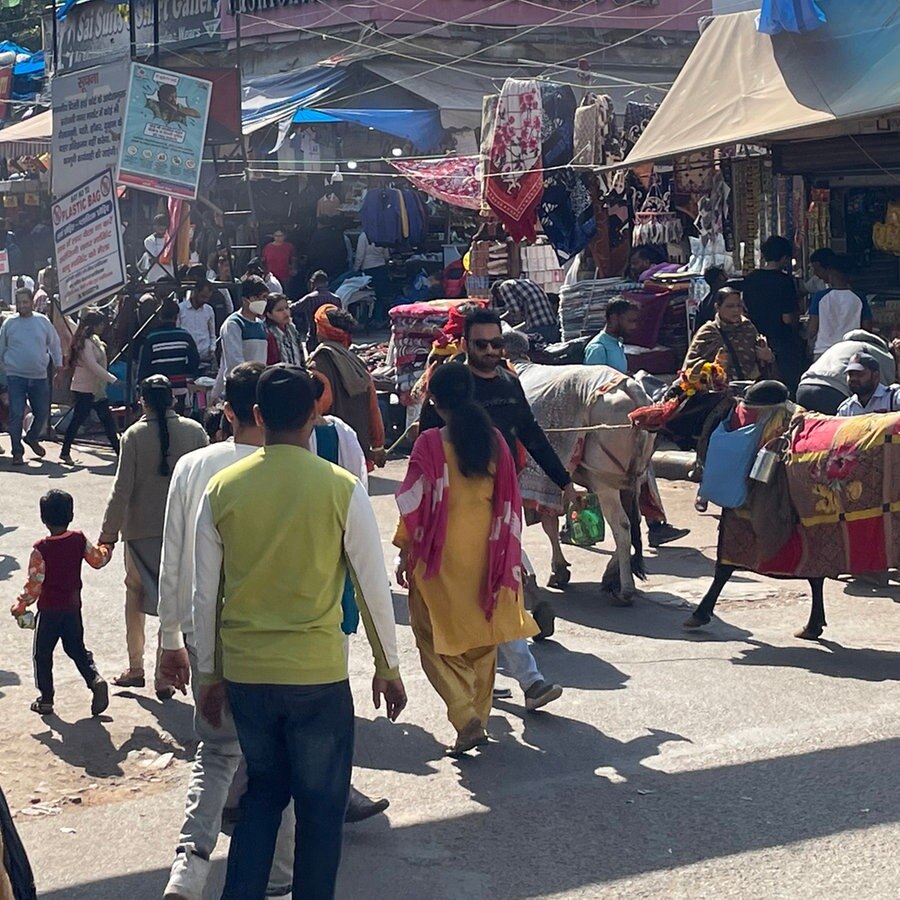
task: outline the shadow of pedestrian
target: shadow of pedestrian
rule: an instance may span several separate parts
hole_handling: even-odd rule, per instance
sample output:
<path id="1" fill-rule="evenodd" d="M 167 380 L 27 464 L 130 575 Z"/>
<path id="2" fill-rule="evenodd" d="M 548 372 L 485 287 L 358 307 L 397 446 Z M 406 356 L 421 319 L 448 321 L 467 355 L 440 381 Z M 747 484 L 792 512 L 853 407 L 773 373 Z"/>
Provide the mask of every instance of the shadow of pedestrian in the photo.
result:
<path id="1" fill-rule="evenodd" d="M 130 697 L 136 700 L 139 706 L 155 718 L 160 728 L 175 739 L 187 752 L 185 757 L 175 754 L 179 758 L 190 758 L 195 751 L 197 742 L 193 724 L 194 706 L 178 699 L 177 696 L 165 701 L 124 691 L 115 695 L 122 697 Z"/>
<path id="2" fill-rule="evenodd" d="M 392 723 L 382 716 L 373 720 L 362 718 L 356 718 L 354 765 L 361 768 L 405 773 L 418 776 L 434 774 L 437 770 L 431 763 L 444 757 L 444 748 L 435 737 L 420 726 L 404 722 Z"/>
<path id="3" fill-rule="evenodd" d="M 0 688 L 12 686 L 17 686 L 21 684 L 20 676 L 14 672 L 4 670 L 0 670 Z M 0 690 L 0 699 L 5 695 L 4 691 Z"/>
<path id="4" fill-rule="evenodd" d="M 630 677 L 614 666 L 593 654 L 570 650 L 553 640 L 543 640 L 532 643 L 532 652 L 541 669 L 546 669 L 546 675 L 550 680 L 563 686 L 585 690 L 600 691 L 619 690 L 624 688 Z"/>
<path id="5" fill-rule="evenodd" d="M 191 756 L 183 748 L 179 749 L 166 742 L 158 730 L 150 726 L 136 726 L 127 740 L 117 748 L 105 724 L 113 721 L 109 716 L 89 717 L 69 723 L 54 715 L 44 718 L 49 731 L 32 734 L 34 738 L 70 767 L 83 770 L 85 774 L 97 778 L 117 777 L 125 774 L 122 765 L 130 753 L 148 749 L 158 754 L 172 752 L 177 759 L 186 759 Z"/>
<path id="6" fill-rule="evenodd" d="M 21 570 L 20 564 L 16 558 L 5 554 L 0 554 L 0 581 L 4 581 L 10 579 L 15 571 Z"/>

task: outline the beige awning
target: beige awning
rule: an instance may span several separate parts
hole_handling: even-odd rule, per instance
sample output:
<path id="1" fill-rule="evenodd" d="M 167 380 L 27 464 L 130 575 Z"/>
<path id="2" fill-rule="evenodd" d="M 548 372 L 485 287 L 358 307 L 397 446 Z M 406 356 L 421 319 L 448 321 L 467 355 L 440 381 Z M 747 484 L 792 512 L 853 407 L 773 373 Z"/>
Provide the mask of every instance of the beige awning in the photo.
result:
<path id="1" fill-rule="evenodd" d="M 31 143 L 44 142 L 49 145 L 51 139 L 53 118 L 51 110 L 46 110 L 7 127 L 0 129 L 0 144 L 27 142 Z"/>
<path id="2" fill-rule="evenodd" d="M 747 142 L 765 142 L 780 137 L 815 137 L 817 128 L 855 119 L 879 116 L 900 109 L 900 21 L 896 0 L 869 0 L 865 3 L 830 3 L 827 8 L 828 23 L 812 33 L 769 36 L 756 31 L 756 11 L 717 17 L 705 28 L 680 74 L 624 163 L 629 165 L 671 158 L 692 151 Z"/>

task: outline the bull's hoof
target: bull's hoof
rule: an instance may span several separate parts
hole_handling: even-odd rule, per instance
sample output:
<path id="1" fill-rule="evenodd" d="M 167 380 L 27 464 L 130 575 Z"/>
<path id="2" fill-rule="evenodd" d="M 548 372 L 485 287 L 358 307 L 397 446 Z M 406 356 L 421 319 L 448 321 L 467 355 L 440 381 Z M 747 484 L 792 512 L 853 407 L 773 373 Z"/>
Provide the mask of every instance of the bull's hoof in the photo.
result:
<path id="1" fill-rule="evenodd" d="M 564 562 L 558 565 L 554 565 L 552 569 L 552 573 L 548 581 L 548 586 L 552 588 L 561 588 L 567 586 L 571 580 L 570 564 Z"/>
<path id="2" fill-rule="evenodd" d="M 808 625 L 793 634 L 797 638 L 810 641 L 818 640 L 821 636 L 824 630 L 824 626 L 820 625 Z"/>
<path id="3" fill-rule="evenodd" d="M 696 630 L 708 625 L 710 621 L 709 617 L 704 618 L 704 617 L 693 614 L 683 622 L 683 627 L 688 630 Z"/>
<path id="4" fill-rule="evenodd" d="M 612 605 L 616 607 L 620 607 L 622 608 L 634 606 L 634 592 L 624 593 L 612 593 Z"/>

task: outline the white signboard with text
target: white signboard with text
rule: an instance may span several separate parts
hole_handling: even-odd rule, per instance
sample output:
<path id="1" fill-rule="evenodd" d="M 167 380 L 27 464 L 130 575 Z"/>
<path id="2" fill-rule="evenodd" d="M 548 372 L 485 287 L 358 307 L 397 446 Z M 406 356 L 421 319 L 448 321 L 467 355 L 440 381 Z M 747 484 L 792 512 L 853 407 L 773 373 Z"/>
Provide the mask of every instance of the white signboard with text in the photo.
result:
<path id="1" fill-rule="evenodd" d="M 106 299 L 124 286 L 126 279 L 126 269 L 113 172 L 110 169 L 91 179 L 54 203 L 52 207 L 53 235 L 55 244 L 61 308 L 64 313 L 69 313 L 95 301 Z"/>

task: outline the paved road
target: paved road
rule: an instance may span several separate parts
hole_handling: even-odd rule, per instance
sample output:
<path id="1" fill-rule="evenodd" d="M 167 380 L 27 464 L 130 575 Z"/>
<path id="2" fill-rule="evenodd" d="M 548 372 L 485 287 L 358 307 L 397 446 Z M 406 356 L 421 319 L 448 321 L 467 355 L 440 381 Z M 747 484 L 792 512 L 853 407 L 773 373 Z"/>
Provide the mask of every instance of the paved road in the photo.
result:
<path id="1" fill-rule="evenodd" d="M 684 634 L 679 625 L 708 582 L 715 543 L 715 519 L 694 514 L 690 485 L 666 482 L 662 490 L 673 521 L 693 526 L 691 537 L 650 556 L 646 592 L 633 609 L 612 608 L 596 586 L 610 549 L 570 551 L 575 586 L 554 598 L 560 618 L 556 638 L 535 648 L 544 672 L 565 686 L 565 696 L 545 712 L 525 716 L 520 692 L 498 706 L 489 726 L 496 741 L 478 757 L 454 762 L 442 754 L 452 732 L 420 669 L 401 594 L 396 595 L 402 662 L 410 696 L 409 710 L 396 726 L 376 716 L 366 693 L 371 668 L 364 639 L 354 640 L 351 664 L 358 714 L 357 787 L 393 800 L 387 817 L 348 829 L 339 896 L 408 900 L 661 897 L 811 898 L 852 892 L 861 899 L 900 895 L 898 750 L 900 592 L 828 583 L 828 640 L 811 646 L 790 637 L 808 612 L 805 585 L 743 576 L 729 587 L 719 619 L 706 635 Z M 43 722 L 26 709 L 32 697 L 28 639 L 10 620 L 0 630 L 0 779 L 16 811 L 31 807 L 38 815 L 16 815 L 45 897 L 54 900 L 159 899 L 178 830 L 191 749 L 190 706 L 182 700 L 161 704 L 149 691 L 119 692 L 102 721 L 87 718 L 87 698 L 71 665 L 59 658 L 58 716 Z M 0 457 L 0 577 L 6 603 L 18 589 L 29 546 L 40 534 L 36 500 L 47 487 L 63 485 L 76 496 L 77 525 L 96 534 L 112 469 L 107 455 L 82 450 L 87 468 L 68 475 L 51 463 L 16 472 Z M 120 556 L 103 572 L 86 574 L 87 635 L 104 672 L 112 676 L 124 663 Z M 388 562 L 392 557 L 393 491 L 403 466 L 394 463 L 371 484 Z M 547 555 L 541 535 L 531 528 L 525 545 L 546 577 Z M 217 854 L 216 879 L 221 879 L 225 838 Z"/>

